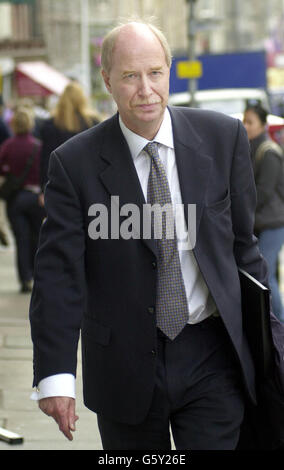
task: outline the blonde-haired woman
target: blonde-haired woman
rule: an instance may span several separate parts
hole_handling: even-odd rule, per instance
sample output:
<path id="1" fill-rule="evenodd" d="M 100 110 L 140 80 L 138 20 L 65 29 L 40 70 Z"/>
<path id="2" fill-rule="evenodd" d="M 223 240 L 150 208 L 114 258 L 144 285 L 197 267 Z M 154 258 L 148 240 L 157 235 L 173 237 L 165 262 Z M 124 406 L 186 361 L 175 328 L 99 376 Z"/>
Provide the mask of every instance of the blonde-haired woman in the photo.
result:
<path id="1" fill-rule="evenodd" d="M 89 107 L 87 99 L 79 83 L 72 81 L 66 87 L 49 119 L 45 121 L 41 127 L 40 136 L 42 143 L 41 166 L 41 185 L 43 190 L 48 178 L 47 176 L 48 170 L 49 158 L 52 151 L 67 140 L 76 134 L 93 126 L 101 121 L 99 114 L 94 110 Z"/>
<path id="2" fill-rule="evenodd" d="M 15 112 L 11 122 L 11 126 L 14 133 L 14 136 L 6 140 L 2 145 L 0 151 L 0 174 L 4 176 L 8 174 L 12 174 L 19 177 L 25 174 L 29 162 L 31 163 L 21 190 L 10 200 L 7 203 L 7 215 L 15 238 L 16 246 L 16 254 L 18 275 L 22 292 L 30 292 L 32 288 L 34 258 L 37 247 L 40 228 L 45 213 L 39 204 L 40 184 L 39 172 L 40 162 L 40 143 L 32 134 L 34 123 L 31 113 L 25 108 L 18 108 Z"/>

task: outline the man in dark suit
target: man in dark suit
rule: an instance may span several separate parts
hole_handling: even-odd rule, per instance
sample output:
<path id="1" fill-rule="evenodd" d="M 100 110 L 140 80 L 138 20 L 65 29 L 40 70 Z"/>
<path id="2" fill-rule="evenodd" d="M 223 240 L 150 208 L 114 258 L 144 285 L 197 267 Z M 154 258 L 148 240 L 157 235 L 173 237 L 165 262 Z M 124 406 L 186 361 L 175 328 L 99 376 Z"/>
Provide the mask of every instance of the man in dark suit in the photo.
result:
<path id="1" fill-rule="evenodd" d="M 260 255 L 253 232 L 255 193 L 246 134 L 241 122 L 218 113 L 192 109 L 167 107 L 169 88 L 170 52 L 164 36 L 152 26 L 137 22 L 117 27 L 105 38 L 102 56 L 103 78 L 118 107 L 118 114 L 64 144 L 52 153 L 45 196 L 47 217 L 42 229 L 40 245 L 36 259 L 35 280 L 30 312 L 34 350 L 34 383 L 40 408 L 57 421 L 62 432 L 71 440 L 76 421 L 74 384 L 78 338 L 81 329 L 84 400 L 87 407 L 96 412 L 104 449 L 151 449 L 168 450 L 170 446 L 169 422 L 177 449 L 236 449 L 246 399 L 255 402 L 254 368 L 246 339 L 242 329 L 241 298 L 238 267 L 243 268 L 263 283 L 267 283 L 266 265 Z M 162 236 L 147 237 L 143 230 L 149 221 L 149 212 L 144 210 L 146 202 L 152 206 L 183 206 L 171 236 L 165 236 L 165 223 L 160 224 Z M 189 238 L 180 237 L 179 226 L 185 226 Z"/>

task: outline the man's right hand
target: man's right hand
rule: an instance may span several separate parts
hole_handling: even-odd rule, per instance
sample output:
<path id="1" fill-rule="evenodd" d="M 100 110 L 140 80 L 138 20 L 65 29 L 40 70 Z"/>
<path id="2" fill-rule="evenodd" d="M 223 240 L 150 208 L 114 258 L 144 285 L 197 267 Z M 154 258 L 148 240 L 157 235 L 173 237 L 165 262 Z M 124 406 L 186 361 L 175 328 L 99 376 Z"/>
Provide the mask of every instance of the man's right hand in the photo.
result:
<path id="1" fill-rule="evenodd" d="M 68 397 L 47 397 L 39 400 L 39 407 L 45 414 L 54 418 L 63 434 L 71 441 L 73 440 L 73 436 L 71 432 L 75 432 L 75 423 L 79 418 L 75 413 L 75 399 Z"/>

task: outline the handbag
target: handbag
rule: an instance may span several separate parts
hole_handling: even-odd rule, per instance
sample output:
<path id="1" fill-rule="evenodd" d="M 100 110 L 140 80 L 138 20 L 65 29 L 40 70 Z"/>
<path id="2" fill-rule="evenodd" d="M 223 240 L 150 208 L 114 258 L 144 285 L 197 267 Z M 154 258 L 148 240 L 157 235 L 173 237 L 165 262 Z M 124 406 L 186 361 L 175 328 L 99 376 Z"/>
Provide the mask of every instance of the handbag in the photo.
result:
<path id="1" fill-rule="evenodd" d="M 23 173 L 19 176 L 14 175 L 10 173 L 5 176 L 5 180 L 0 187 L 0 199 L 5 200 L 3 201 L 9 202 L 13 199 L 22 188 L 34 161 L 37 151 L 39 147 L 39 142 L 35 142 L 33 148 L 32 153 L 27 161 Z"/>

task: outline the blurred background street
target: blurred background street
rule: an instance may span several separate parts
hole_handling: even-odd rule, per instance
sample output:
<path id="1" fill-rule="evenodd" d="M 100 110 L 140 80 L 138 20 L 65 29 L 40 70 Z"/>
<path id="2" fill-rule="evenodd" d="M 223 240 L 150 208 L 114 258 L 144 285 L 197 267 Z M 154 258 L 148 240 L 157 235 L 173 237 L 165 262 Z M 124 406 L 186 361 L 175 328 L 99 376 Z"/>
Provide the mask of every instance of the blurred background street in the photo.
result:
<path id="1" fill-rule="evenodd" d="M 284 117 L 284 0 L 250 0 L 175 0 L 77 0 L 0 0 L 0 91 L 5 105 L 4 116 L 7 121 L 19 99 L 29 98 L 35 106 L 36 115 L 40 118 L 47 117 L 67 83 L 73 80 L 79 81 L 93 105 L 105 116 L 112 114 L 115 108 L 112 98 L 107 92 L 100 75 L 102 39 L 105 35 L 119 20 L 133 16 L 154 20 L 166 35 L 172 50 L 173 62 L 171 70 L 170 91 L 172 102 L 184 104 L 194 103 L 199 106 L 221 110 L 230 114 L 243 112 L 249 100 L 265 102 L 272 114 Z M 189 68 L 180 68 L 179 63 L 190 60 Z M 195 96 L 183 95 L 189 91 Z"/>
<path id="2" fill-rule="evenodd" d="M 44 191 L 50 152 L 71 136 L 109 117 L 116 111 L 116 107 L 101 78 L 101 49 L 103 37 L 121 19 L 132 16 L 152 21 L 163 30 L 170 44 L 173 56 L 170 78 L 170 104 L 195 107 L 220 111 L 242 121 L 246 107 L 260 104 L 266 111 L 265 136 L 284 149 L 284 0 L 118 0 L 0 0 L 0 185 L 9 172 L 9 162 L 15 156 L 8 147 L 18 143 L 24 133 L 24 143 L 17 147 L 20 157 L 27 160 L 32 144 L 38 139 L 41 145 L 35 160 L 33 170 L 25 184 L 25 196 L 30 198 L 29 225 L 37 219 L 41 223 L 44 206 Z M 30 400 L 32 377 L 32 350 L 28 314 L 32 278 L 31 262 L 40 227 L 34 225 L 27 236 L 27 223 L 18 225 L 17 213 L 10 213 L 9 224 L 6 218 L 3 201 L 0 200 L 0 426 L 24 436 L 23 445 L 12 446 L 0 441 L 0 450 L 78 449 L 101 449 L 96 416 L 83 407 L 82 398 L 80 350 L 77 386 L 77 412 L 80 416 L 73 443 L 68 442 L 58 430 L 56 424 L 38 410 L 36 403 Z M 284 302 L 284 245 L 279 256 L 279 283 L 281 296 Z M 21 263 L 16 265 L 15 232 L 18 240 Z M 25 131 L 20 129 L 25 120 Z"/>

